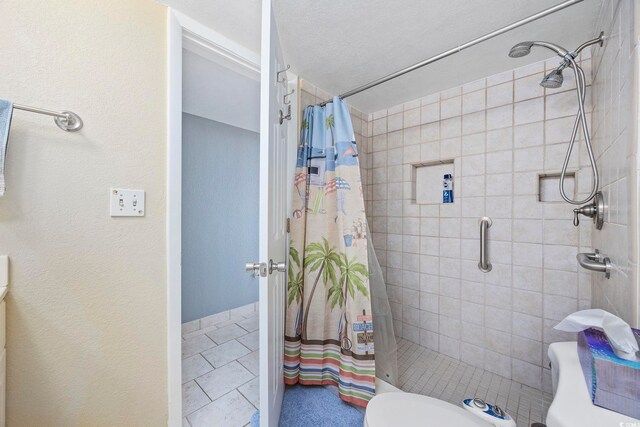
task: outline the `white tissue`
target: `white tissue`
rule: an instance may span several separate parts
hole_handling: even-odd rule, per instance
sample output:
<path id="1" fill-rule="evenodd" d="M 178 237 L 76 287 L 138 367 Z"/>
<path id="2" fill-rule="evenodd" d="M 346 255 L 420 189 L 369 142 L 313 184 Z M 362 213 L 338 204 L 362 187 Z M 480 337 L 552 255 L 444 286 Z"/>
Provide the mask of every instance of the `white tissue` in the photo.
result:
<path id="1" fill-rule="evenodd" d="M 629 325 L 620 318 L 602 309 L 589 309 L 576 312 L 568 316 L 555 326 L 554 329 L 567 332 L 579 332 L 592 327 L 599 328 L 603 330 L 609 342 L 615 350 L 628 355 L 634 355 L 639 349 L 638 343 Z"/>

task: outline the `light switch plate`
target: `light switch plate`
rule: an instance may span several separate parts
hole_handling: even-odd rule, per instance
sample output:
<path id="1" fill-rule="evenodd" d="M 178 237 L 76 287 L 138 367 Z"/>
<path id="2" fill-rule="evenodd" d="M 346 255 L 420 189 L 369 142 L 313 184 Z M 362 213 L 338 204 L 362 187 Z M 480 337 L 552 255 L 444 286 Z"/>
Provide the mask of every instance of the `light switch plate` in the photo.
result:
<path id="1" fill-rule="evenodd" d="M 144 190 L 138 190 L 115 188 L 111 188 L 110 193 L 110 215 L 113 217 L 130 216 L 137 217 L 141 217 L 145 215 L 145 194 Z"/>

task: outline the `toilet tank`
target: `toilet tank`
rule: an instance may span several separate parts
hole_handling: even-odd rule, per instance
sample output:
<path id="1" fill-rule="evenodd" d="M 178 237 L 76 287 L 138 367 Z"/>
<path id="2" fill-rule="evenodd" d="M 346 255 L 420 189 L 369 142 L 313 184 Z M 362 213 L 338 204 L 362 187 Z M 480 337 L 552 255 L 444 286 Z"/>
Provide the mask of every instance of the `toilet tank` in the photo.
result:
<path id="1" fill-rule="evenodd" d="M 640 426 L 640 420 L 633 418 L 596 406 L 592 402 L 578 357 L 576 342 L 559 342 L 550 345 L 548 353 L 551 363 L 553 391 L 553 400 L 546 418 L 546 427 L 601 427 Z"/>

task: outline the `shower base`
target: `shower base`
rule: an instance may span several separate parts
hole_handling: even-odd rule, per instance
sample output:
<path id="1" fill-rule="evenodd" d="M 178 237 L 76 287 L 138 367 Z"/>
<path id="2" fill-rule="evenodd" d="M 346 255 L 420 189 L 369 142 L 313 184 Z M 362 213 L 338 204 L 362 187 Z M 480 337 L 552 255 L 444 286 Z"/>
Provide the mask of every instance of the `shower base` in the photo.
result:
<path id="1" fill-rule="evenodd" d="M 498 404 L 515 419 L 518 427 L 529 427 L 531 423 L 543 422 L 552 399 L 550 394 L 465 363 L 403 339 L 398 339 L 398 362 L 399 376 L 398 387 L 406 392 L 420 394 L 443 400 L 458 406 L 465 397 L 478 397 L 488 402 Z"/>

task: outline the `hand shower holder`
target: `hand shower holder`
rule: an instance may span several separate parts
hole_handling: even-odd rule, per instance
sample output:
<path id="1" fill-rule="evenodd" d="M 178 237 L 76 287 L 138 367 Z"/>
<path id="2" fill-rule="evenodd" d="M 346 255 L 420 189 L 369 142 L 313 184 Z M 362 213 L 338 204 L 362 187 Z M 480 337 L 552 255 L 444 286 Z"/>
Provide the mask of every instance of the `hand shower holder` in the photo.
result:
<path id="1" fill-rule="evenodd" d="M 574 215 L 573 220 L 573 225 L 577 227 L 579 224 L 579 215 L 583 215 L 592 218 L 597 230 L 601 230 L 603 226 L 604 222 L 605 204 L 603 195 L 601 191 L 597 191 L 594 197 L 592 203 L 587 204 L 573 210 Z"/>

